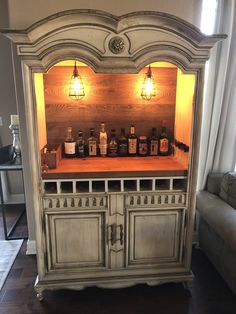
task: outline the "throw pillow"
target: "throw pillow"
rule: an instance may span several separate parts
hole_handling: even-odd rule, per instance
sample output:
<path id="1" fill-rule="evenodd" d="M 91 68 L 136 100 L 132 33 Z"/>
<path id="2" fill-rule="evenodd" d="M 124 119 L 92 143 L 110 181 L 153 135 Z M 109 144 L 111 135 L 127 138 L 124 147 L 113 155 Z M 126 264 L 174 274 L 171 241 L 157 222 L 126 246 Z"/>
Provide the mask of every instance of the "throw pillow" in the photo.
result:
<path id="1" fill-rule="evenodd" d="M 231 206 L 236 209 L 236 172 L 229 172 L 225 174 L 224 175 L 222 179 L 219 196 L 226 202 Z"/>

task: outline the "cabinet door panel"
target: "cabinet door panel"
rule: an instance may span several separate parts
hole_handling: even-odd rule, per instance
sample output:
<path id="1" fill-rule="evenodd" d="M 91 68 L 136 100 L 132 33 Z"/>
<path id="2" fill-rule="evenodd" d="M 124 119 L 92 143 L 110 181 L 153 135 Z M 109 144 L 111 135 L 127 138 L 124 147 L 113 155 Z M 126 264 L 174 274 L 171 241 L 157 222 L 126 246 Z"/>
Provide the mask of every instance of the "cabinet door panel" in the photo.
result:
<path id="1" fill-rule="evenodd" d="M 146 210 L 129 211 L 128 216 L 128 254 L 127 265 L 140 265 L 147 266 L 150 264 L 157 264 L 165 262 L 175 262 L 179 261 L 181 253 L 184 210 L 183 209 L 171 210 L 150 210 L 146 209 Z"/>
<path id="2" fill-rule="evenodd" d="M 49 270 L 57 269 L 80 268 L 100 268 L 106 266 L 106 250 L 104 230 L 105 230 L 105 212 L 93 213 L 52 213 L 48 212 L 45 214 L 46 218 L 46 230 L 48 261 L 48 266 Z"/>

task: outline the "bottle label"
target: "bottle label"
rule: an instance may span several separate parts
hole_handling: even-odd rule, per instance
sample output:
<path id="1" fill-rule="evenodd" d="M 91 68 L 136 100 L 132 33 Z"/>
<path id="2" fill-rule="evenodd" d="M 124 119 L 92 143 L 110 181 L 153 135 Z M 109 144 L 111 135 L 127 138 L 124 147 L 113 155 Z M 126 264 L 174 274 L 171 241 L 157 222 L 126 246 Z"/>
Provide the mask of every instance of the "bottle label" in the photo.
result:
<path id="1" fill-rule="evenodd" d="M 97 148 L 96 141 L 96 140 L 92 141 L 89 141 L 89 146 L 88 144 L 89 148 L 89 156 L 95 156 L 97 155 L 97 151 L 96 146 Z"/>
<path id="2" fill-rule="evenodd" d="M 79 154 L 80 153 L 84 153 L 84 146 L 82 145 L 80 146 L 79 144 L 78 149 Z"/>
<path id="3" fill-rule="evenodd" d="M 72 143 L 66 142 L 64 144 L 65 150 L 65 154 L 66 154 L 70 155 L 75 154 L 75 142 L 70 142 Z"/>
<path id="4" fill-rule="evenodd" d="M 128 139 L 129 146 L 128 144 L 129 149 L 128 150 L 129 154 L 136 154 L 137 150 L 137 140 L 136 138 L 134 139 Z"/>
<path id="5" fill-rule="evenodd" d="M 164 139 L 160 139 L 160 152 L 163 153 L 167 153 L 168 151 L 168 139 L 166 138 L 162 138 Z"/>
<path id="6" fill-rule="evenodd" d="M 78 145 L 78 147 L 77 152 L 79 156 L 83 157 L 85 154 L 85 152 L 84 145 Z"/>
<path id="7" fill-rule="evenodd" d="M 107 144 L 101 144 L 99 145 L 100 151 L 100 155 L 104 155 L 103 156 L 107 155 Z"/>
<path id="8" fill-rule="evenodd" d="M 158 153 L 158 140 L 151 140 L 150 145 L 150 154 L 151 156 L 159 154 Z"/>
<path id="9" fill-rule="evenodd" d="M 139 155 L 147 155 L 147 152 L 148 148 L 147 143 L 139 143 Z"/>
<path id="10" fill-rule="evenodd" d="M 109 156 L 117 156 L 117 147 L 109 147 Z"/>
<path id="11" fill-rule="evenodd" d="M 122 144 L 123 143 L 119 144 L 119 154 L 120 156 L 124 156 L 127 155 L 127 144 L 126 143 Z"/>

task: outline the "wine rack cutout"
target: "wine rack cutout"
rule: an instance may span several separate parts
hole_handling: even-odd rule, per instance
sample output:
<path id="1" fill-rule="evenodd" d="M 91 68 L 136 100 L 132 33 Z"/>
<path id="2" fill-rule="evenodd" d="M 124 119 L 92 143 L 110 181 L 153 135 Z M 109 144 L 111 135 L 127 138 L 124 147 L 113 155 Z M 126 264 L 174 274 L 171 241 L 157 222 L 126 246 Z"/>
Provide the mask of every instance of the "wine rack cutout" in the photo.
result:
<path id="1" fill-rule="evenodd" d="M 73 182 L 69 181 L 64 181 L 63 183 L 62 181 L 60 185 L 61 193 L 73 193 Z"/>
<path id="2" fill-rule="evenodd" d="M 87 181 L 77 181 L 76 184 L 76 193 L 88 193 L 89 191 L 89 182 Z"/>
<path id="3" fill-rule="evenodd" d="M 136 191 L 137 189 L 137 181 L 135 180 L 124 180 L 124 191 Z"/>
<path id="4" fill-rule="evenodd" d="M 155 189 L 158 190 L 169 190 L 170 188 L 170 180 L 168 179 L 156 179 L 155 185 Z"/>
<path id="5" fill-rule="evenodd" d="M 173 189 L 176 190 L 186 190 L 187 186 L 187 179 L 185 178 L 181 179 L 173 179 Z"/>

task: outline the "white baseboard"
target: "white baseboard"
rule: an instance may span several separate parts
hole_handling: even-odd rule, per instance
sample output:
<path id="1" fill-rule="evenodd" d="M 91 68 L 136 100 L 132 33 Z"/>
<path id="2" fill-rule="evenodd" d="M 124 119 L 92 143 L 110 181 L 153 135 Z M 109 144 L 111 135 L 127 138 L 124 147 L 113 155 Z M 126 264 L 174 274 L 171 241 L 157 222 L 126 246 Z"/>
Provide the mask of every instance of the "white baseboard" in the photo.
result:
<path id="1" fill-rule="evenodd" d="M 36 255 L 36 241 L 34 240 L 28 240 L 27 242 L 27 246 L 26 255 Z"/>

